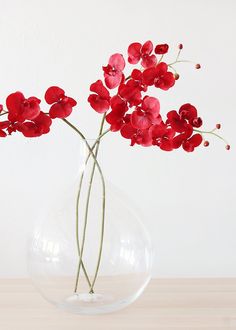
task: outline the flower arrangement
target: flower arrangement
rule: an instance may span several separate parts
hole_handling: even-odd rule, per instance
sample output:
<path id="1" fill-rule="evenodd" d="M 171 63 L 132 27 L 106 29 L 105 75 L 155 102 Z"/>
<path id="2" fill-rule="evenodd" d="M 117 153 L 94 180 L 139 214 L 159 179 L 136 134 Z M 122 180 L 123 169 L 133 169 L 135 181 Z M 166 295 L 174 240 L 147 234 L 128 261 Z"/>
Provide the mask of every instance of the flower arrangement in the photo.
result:
<path id="1" fill-rule="evenodd" d="M 152 41 L 148 41 L 143 44 L 135 42 L 128 47 L 128 62 L 133 65 L 140 63 L 141 69 L 134 68 L 126 77 L 124 71 L 126 63 L 122 54 L 115 53 L 109 58 L 108 65 L 103 67 L 105 86 L 102 80 L 98 80 L 89 87 L 92 94 L 88 96 L 88 101 L 93 109 L 99 113 L 104 114 L 104 119 L 110 126 L 109 131 L 114 132 L 118 131 L 126 139 L 130 139 L 132 146 L 136 144 L 143 146 L 156 146 L 165 151 L 170 151 L 182 147 L 185 151 L 191 152 L 203 143 L 206 148 L 210 143 L 202 138 L 204 134 L 211 134 L 221 138 L 215 131 L 222 126 L 218 123 L 212 131 L 199 130 L 203 123 L 195 107 L 189 103 L 182 105 L 178 112 L 174 110 L 169 111 L 165 120 L 160 113 L 160 103 L 158 98 L 142 94 L 147 92 L 149 87 L 153 86 L 166 91 L 173 87 L 179 78 L 175 65 L 181 62 L 189 62 L 179 59 L 183 47 L 180 43 L 178 47 L 179 51 L 174 62 L 168 64 L 163 60 L 170 47 L 166 44 L 159 44 L 154 48 Z M 66 96 L 64 90 L 56 86 L 52 86 L 45 92 L 45 100 L 51 106 L 47 114 L 40 109 L 40 99 L 34 96 L 27 98 L 20 92 L 16 92 L 9 95 L 6 100 L 7 111 L 0 104 L 0 116 L 8 115 L 8 120 L 0 122 L 0 137 L 5 137 L 15 132 L 20 132 L 26 137 L 37 137 L 49 133 L 52 120 L 57 118 L 64 119 L 70 115 L 77 103 L 73 98 Z M 116 94 L 111 96 L 108 89 L 113 90 L 117 88 Z M 194 68 L 201 69 L 200 64 L 196 64 Z M 226 141 L 226 150 L 231 148 Z"/>
<path id="2" fill-rule="evenodd" d="M 158 98 L 147 94 L 151 87 L 167 91 L 174 86 L 180 77 L 176 68 L 176 64 L 189 61 L 179 59 L 184 45 L 179 44 L 176 59 L 169 64 L 164 61 L 165 55 L 169 49 L 168 44 L 159 44 L 154 47 L 152 41 L 148 41 L 143 44 L 136 42 L 129 45 L 127 62 L 132 66 L 139 65 L 138 69 L 133 67 L 128 74 L 123 73 L 127 64 L 123 55 L 118 53 L 111 55 L 107 65 L 103 67 L 103 80 L 98 80 L 90 85 L 91 94 L 87 97 L 89 104 L 97 112 L 102 114 L 102 118 L 98 136 L 94 144 L 90 146 L 81 130 L 66 119 L 78 103 L 72 98 L 66 95 L 62 88 L 55 86 L 49 87 L 45 94 L 45 100 L 49 106 L 48 112 L 42 111 L 40 104 L 41 100 L 34 96 L 27 98 L 22 93 L 18 91 L 9 95 L 6 100 L 6 108 L 0 105 L 0 117 L 7 116 L 6 120 L 0 122 L 0 137 L 4 138 L 18 132 L 29 138 L 38 137 L 49 133 L 53 120 L 61 119 L 85 141 L 88 149 L 86 164 L 91 156 L 93 160 L 93 167 L 91 173 L 90 182 L 92 183 L 96 166 L 101 176 L 103 188 L 102 233 L 96 270 L 93 280 L 89 279 L 83 259 L 84 242 L 86 232 L 87 216 L 85 216 L 84 229 L 84 234 L 81 245 L 79 240 L 78 229 L 78 211 L 83 175 L 81 177 L 76 203 L 76 238 L 79 255 L 79 261 L 74 292 L 77 292 L 80 273 L 82 268 L 90 288 L 90 293 L 94 293 L 94 288 L 98 273 L 101 260 L 104 233 L 105 205 L 105 182 L 101 168 L 97 160 L 100 141 L 108 132 L 119 132 L 123 138 L 130 140 L 131 146 L 139 145 L 145 147 L 158 147 L 164 151 L 171 151 L 181 148 L 188 152 L 192 152 L 201 145 L 208 147 L 210 142 L 205 139 L 205 135 L 216 136 L 225 142 L 225 146 L 228 151 L 230 146 L 216 131 L 220 129 L 222 125 L 218 124 L 211 130 L 202 130 L 203 120 L 199 116 L 196 107 L 190 103 L 182 104 L 178 110 L 171 110 L 164 116 L 160 111 L 160 102 Z M 86 208 L 89 207 L 91 184 L 88 191 Z M 200 64 L 195 64 L 196 70 L 201 68 Z M 104 127 L 106 123 L 110 126 L 106 130 Z"/>

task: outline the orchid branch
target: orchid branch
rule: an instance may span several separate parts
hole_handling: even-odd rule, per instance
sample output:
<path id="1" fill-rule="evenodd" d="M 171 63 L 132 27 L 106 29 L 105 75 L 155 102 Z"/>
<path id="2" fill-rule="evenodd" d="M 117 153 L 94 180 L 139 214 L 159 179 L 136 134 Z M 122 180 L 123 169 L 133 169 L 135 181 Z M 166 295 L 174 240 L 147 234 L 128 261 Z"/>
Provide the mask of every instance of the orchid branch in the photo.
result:
<path id="1" fill-rule="evenodd" d="M 201 134 L 201 135 L 206 134 L 208 134 L 213 135 L 217 137 L 226 143 L 226 146 L 229 146 L 229 144 L 223 137 L 216 133 L 215 132 L 216 129 L 214 129 L 210 131 L 204 131 L 196 129 L 194 129 L 192 130 Z"/>

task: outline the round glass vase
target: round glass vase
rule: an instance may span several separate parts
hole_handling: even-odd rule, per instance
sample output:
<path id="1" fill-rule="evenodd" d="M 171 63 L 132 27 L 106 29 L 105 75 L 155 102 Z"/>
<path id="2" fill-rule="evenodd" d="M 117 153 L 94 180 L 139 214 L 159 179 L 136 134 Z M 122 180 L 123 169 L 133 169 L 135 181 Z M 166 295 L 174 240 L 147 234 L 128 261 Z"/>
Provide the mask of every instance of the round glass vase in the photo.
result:
<path id="1" fill-rule="evenodd" d="M 151 276 L 152 254 L 150 239 L 139 217 L 132 207 L 126 196 L 107 180 L 102 172 L 100 149 L 96 159 L 97 150 L 93 147 L 93 158 L 84 141 L 82 141 L 79 148 L 79 174 L 70 188 L 62 192 L 55 192 L 56 201 L 42 211 L 34 229 L 29 251 L 29 271 L 34 284 L 45 299 L 59 308 L 76 314 L 94 314 L 107 313 L 121 309 L 135 301 L 141 294 L 147 285 Z M 91 148 L 96 144 L 96 140 L 88 140 Z"/>

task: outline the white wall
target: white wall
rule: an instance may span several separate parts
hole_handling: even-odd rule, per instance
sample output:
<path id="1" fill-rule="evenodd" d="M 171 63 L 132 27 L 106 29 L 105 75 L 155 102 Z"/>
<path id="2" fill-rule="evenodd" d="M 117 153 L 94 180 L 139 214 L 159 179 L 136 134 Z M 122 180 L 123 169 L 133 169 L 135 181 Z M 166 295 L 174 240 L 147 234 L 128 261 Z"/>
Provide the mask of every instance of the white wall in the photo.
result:
<path id="1" fill-rule="evenodd" d="M 128 142 L 116 134 L 110 134 L 104 143 L 104 165 L 108 174 L 140 207 L 145 215 L 146 226 L 150 230 L 157 255 L 154 268 L 154 275 L 163 277 L 194 276 L 236 276 L 235 161 L 235 139 L 236 101 L 235 97 L 236 57 L 235 37 L 236 27 L 235 14 L 236 2 L 232 0 L 176 1 L 102 0 L 98 1 L 54 0 L 0 0 L 0 101 L 13 91 L 22 90 L 27 96 L 34 95 L 41 97 L 48 86 L 57 84 L 65 88 L 68 93 L 79 100 L 79 105 L 72 118 L 88 136 L 94 137 L 100 116 L 90 109 L 86 101 L 90 84 L 101 76 L 101 66 L 106 64 L 109 55 L 115 52 L 125 52 L 131 42 L 152 39 L 155 43 L 167 42 L 174 48 L 171 56 L 175 57 L 174 47 L 181 41 L 184 45 L 183 57 L 202 63 L 202 70 L 197 71 L 190 65 L 179 65 L 181 78 L 174 89 L 166 93 L 156 91 L 156 96 L 160 96 L 163 112 L 190 101 L 197 106 L 208 128 L 212 128 L 218 122 L 222 123 L 222 134 L 232 143 L 232 150 L 228 153 L 220 140 L 211 139 L 211 147 L 201 148 L 191 155 L 179 150 L 172 153 L 166 153 L 154 148 L 150 149 L 130 148 Z M 17 136 L 0 141 L 1 162 L 0 167 L 0 276 L 26 276 L 26 242 L 38 210 L 47 196 L 47 187 L 53 185 L 62 176 L 64 181 L 72 179 L 76 170 L 74 164 L 75 136 L 58 121 L 54 126 L 50 135 L 30 141 Z"/>

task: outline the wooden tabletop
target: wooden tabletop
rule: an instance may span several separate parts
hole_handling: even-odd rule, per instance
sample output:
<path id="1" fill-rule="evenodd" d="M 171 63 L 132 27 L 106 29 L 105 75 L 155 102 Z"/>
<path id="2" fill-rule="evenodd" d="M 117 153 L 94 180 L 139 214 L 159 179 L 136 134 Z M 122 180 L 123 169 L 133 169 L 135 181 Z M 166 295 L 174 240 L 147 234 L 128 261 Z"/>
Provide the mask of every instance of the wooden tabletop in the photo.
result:
<path id="1" fill-rule="evenodd" d="M 0 330 L 95 330 L 120 330 L 133 329 L 152 330 L 162 329 L 167 330 L 176 329 L 180 330 L 185 329 L 191 330 L 198 329 L 221 330 L 236 329 L 236 279 L 158 279 L 152 280 L 148 288 L 138 301 L 129 307 L 121 311 L 111 314 L 95 316 L 80 316 L 66 313 L 58 310 L 43 300 L 32 286 L 30 281 L 26 279 L 8 280 L 0 280 Z"/>

